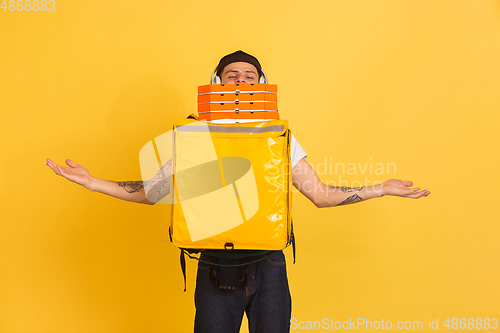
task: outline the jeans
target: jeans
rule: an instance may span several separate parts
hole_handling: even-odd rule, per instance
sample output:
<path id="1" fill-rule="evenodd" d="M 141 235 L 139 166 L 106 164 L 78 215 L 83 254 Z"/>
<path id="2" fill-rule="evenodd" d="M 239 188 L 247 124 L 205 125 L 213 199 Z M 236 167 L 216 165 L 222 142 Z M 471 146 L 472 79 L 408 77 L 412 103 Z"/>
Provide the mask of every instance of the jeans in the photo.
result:
<path id="1" fill-rule="evenodd" d="M 235 290 L 226 290 L 218 288 L 213 278 L 208 278 L 209 264 L 199 261 L 195 294 L 196 313 L 194 333 L 239 333 L 244 311 L 247 315 L 250 333 L 274 333 L 289 332 L 291 313 L 291 299 L 287 278 L 285 257 L 282 251 L 277 251 L 273 254 L 269 253 L 264 256 L 270 256 L 255 263 L 249 264 L 246 271 L 247 276 L 246 283 L 240 283 Z M 237 259 L 220 259 L 205 255 L 200 259 L 223 264 L 238 264 Z M 222 279 L 224 274 L 234 277 L 239 267 L 221 267 L 219 273 Z"/>

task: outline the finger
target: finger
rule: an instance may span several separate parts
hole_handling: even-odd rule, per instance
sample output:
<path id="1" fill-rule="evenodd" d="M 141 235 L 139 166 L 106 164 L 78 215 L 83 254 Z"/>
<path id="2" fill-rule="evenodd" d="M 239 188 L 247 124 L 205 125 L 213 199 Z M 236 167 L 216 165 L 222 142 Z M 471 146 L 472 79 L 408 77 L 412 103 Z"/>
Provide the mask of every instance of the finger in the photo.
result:
<path id="1" fill-rule="evenodd" d="M 415 194 L 418 190 L 406 188 L 399 188 L 399 196 L 405 197 L 409 197 Z"/>
<path id="2" fill-rule="evenodd" d="M 56 168 L 57 164 L 56 163 L 50 160 L 47 161 L 49 161 L 48 164 L 50 166 L 55 170 L 58 168 Z"/>
<path id="3" fill-rule="evenodd" d="M 58 175 L 60 175 L 59 172 L 56 167 L 51 164 L 47 163 L 45 164 L 50 167 L 54 172 L 55 173 Z"/>
<path id="4" fill-rule="evenodd" d="M 418 192 L 413 194 L 408 197 L 412 198 L 416 198 L 414 199 L 419 198 L 425 196 L 427 196 L 429 192 L 425 190 Z"/>
<path id="5" fill-rule="evenodd" d="M 392 194 L 390 195 L 402 196 L 406 196 L 414 193 L 415 191 L 412 189 L 406 187 L 396 186 L 387 186 L 387 191 Z"/>
<path id="6" fill-rule="evenodd" d="M 404 197 L 413 198 L 419 194 L 418 189 L 412 189 L 406 188 L 408 189 L 401 189 L 401 196 Z"/>
<path id="7" fill-rule="evenodd" d="M 413 186 L 413 182 L 411 181 L 402 181 L 404 185 L 408 187 Z"/>
<path id="8" fill-rule="evenodd" d="M 417 192 L 419 190 L 415 189 L 405 188 L 407 189 L 404 189 L 400 190 L 404 193 L 405 193 L 409 195 L 409 194 L 413 194 Z"/>
<path id="9" fill-rule="evenodd" d="M 56 164 L 52 161 L 51 160 L 48 164 L 51 168 L 56 174 L 61 175 L 59 169 L 57 167 L 59 166 Z"/>
<path id="10" fill-rule="evenodd" d="M 65 161 L 67 165 L 69 165 L 71 167 L 75 167 L 79 166 L 79 165 L 69 159 L 65 159 L 67 160 Z"/>
<path id="11" fill-rule="evenodd" d="M 75 167 L 67 167 L 60 165 L 55 164 L 59 169 L 63 171 L 67 174 L 73 174 L 73 173 L 72 169 Z M 73 165 L 78 166 L 76 163 Z"/>

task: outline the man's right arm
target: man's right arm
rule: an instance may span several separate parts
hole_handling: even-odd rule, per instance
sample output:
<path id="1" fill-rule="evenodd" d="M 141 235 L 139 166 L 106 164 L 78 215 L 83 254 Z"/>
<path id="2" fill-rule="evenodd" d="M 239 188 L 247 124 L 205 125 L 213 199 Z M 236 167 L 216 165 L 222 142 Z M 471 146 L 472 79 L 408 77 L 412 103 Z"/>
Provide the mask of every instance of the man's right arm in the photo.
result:
<path id="1" fill-rule="evenodd" d="M 111 181 L 97 178 L 90 175 L 87 169 L 79 165 L 68 159 L 66 163 L 69 167 L 63 167 L 56 164 L 47 158 L 47 165 L 57 174 L 64 177 L 69 180 L 83 186 L 89 190 L 99 192 L 122 200 L 139 203 L 153 205 L 170 192 L 171 166 L 171 159 L 164 165 L 153 178 L 149 180 L 131 181 Z"/>

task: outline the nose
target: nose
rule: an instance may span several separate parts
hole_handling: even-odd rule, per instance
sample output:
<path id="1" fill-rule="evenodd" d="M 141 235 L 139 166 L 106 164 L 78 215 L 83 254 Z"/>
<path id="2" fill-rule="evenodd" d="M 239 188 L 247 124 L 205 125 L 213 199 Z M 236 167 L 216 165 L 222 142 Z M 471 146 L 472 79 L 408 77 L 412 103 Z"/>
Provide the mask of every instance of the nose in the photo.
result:
<path id="1" fill-rule="evenodd" d="M 246 83 L 244 75 L 238 75 L 235 81 L 236 83 L 241 84 L 239 83 L 243 84 Z"/>

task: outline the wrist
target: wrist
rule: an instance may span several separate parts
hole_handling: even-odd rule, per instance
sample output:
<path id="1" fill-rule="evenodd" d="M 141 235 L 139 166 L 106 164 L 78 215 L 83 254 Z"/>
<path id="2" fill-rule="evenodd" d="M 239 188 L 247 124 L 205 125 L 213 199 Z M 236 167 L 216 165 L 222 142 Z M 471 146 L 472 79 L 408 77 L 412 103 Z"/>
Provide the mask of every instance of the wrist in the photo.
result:
<path id="1" fill-rule="evenodd" d="M 387 182 L 385 182 L 381 184 L 381 193 L 380 197 L 386 196 L 388 194 L 387 192 L 386 185 L 387 187 Z"/>
<path id="2" fill-rule="evenodd" d="M 91 176 L 89 182 L 89 183 L 84 187 L 90 191 L 98 191 L 99 185 L 99 179 Z"/>
<path id="3" fill-rule="evenodd" d="M 365 200 L 373 198 L 382 197 L 385 195 L 384 188 L 385 183 L 378 183 L 364 188 L 360 195 L 364 200 Z"/>

